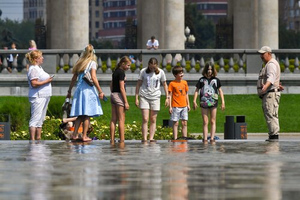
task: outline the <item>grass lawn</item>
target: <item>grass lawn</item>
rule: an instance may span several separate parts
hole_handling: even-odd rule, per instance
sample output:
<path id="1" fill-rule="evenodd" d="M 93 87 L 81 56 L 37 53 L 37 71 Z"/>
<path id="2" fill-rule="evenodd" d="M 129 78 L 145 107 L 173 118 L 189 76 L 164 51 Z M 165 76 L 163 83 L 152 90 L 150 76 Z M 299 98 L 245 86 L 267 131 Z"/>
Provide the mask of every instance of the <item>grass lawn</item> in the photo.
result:
<path id="1" fill-rule="evenodd" d="M 261 104 L 261 100 L 255 95 L 225 95 L 226 108 L 223 112 L 218 108 L 217 119 L 217 132 L 222 133 L 224 132 L 225 115 L 243 115 L 246 117 L 247 129 L 249 133 L 254 132 L 267 132 L 267 127 L 263 115 Z M 300 111 L 298 103 L 300 102 L 300 95 L 288 94 L 282 94 L 279 112 L 279 117 L 281 129 L 281 132 L 300 132 L 300 124 L 298 121 L 300 118 Z M 8 102 L 13 103 L 15 105 L 22 104 L 21 111 L 19 108 L 18 112 L 24 112 L 28 117 L 29 109 L 28 97 L 0 97 L 0 113 L 3 113 L 3 109 L 7 107 Z M 195 111 L 193 110 L 189 111 L 188 130 L 189 133 L 202 133 L 202 120 L 200 108 Z M 126 114 L 126 123 L 131 123 L 135 121 L 141 122 L 141 111 L 134 105 L 135 100 L 134 96 L 128 96 L 130 107 L 129 111 Z M 59 118 L 61 111 L 61 105 L 63 104 L 65 97 L 59 96 L 55 96 L 51 98 L 48 110 L 48 115 L 53 115 Z M 158 115 L 157 124 L 162 125 L 163 119 L 169 119 L 168 109 L 164 107 L 165 96 L 163 96 L 161 100 L 161 110 Z M 111 108 L 110 103 L 101 101 L 104 115 L 99 118 L 109 122 L 111 115 Z M 190 94 L 190 102 L 192 106 L 192 96 Z M 17 112 L 11 112 L 12 115 Z M 13 106 L 17 108 L 21 106 Z M 27 126 L 27 120 L 25 126 Z"/>

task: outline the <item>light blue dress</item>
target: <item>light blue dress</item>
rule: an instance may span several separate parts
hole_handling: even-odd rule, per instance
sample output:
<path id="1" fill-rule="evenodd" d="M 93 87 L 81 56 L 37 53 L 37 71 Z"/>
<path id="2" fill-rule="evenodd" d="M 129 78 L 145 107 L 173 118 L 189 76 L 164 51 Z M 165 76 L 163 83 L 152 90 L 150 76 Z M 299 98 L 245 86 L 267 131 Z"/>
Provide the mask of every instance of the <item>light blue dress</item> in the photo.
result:
<path id="1" fill-rule="evenodd" d="M 73 98 L 72 106 L 70 116 L 75 117 L 83 115 L 94 117 L 98 116 L 103 115 L 103 112 L 97 90 L 95 86 L 91 86 L 89 85 L 82 79 L 84 75 L 84 72 L 78 75 L 77 83 L 77 87 L 74 93 Z M 90 61 L 92 62 L 91 67 L 89 70 L 92 68 L 96 68 L 96 64 L 94 61 Z"/>

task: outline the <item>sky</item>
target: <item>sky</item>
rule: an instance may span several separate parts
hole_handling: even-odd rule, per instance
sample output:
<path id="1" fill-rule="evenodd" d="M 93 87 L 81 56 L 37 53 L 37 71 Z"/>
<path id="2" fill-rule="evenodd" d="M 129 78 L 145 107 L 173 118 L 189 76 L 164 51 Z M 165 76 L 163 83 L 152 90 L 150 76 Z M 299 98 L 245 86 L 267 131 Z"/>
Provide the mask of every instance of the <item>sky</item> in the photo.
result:
<path id="1" fill-rule="evenodd" d="M 22 21 L 23 19 L 23 0 L 0 0 L 0 10 L 2 10 L 2 11 L 1 19 L 10 18 L 8 19 Z"/>

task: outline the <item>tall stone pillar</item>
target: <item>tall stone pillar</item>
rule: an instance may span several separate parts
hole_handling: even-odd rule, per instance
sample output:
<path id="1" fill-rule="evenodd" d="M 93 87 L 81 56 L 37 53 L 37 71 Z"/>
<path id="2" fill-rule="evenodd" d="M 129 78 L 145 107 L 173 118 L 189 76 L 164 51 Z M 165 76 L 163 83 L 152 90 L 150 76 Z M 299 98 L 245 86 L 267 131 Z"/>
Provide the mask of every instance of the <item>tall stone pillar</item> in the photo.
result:
<path id="1" fill-rule="evenodd" d="M 236 49 L 250 49 L 257 48 L 258 27 L 257 26 L 257 0 L 245 0 L 241 1 L 237 0 L 229 0 L 228 3 L 228 16 L 231 21 L 232 19 L 233 27 L 233 47 Z"/>
<path id="2" fill-rule="evenodd" d="M 278 40 L 279 30 L 278 26 L 279 22 L 279 15 L 278 0 L 242 0 L 244 1 L 236 0 L 229 0 L 228 3 L 228 15 L 229 19 L 232 19 L 234 29 L 233 34 L 234 48 L 237 49 L 242 48 L 257 49 L 262 46 L 267 45 L 273 48 L 278 48 L 279 44 L 279 38 Z"/>
<path id="3" fill-rule="evenodd" d="M 278 0 L 259 0 L 258 3 L 258 47 L 265 46 L 269 46 L 273 49 L 278 49 L 279 47 L 279 15 Z"/>
<path id="4" fill-rule="evenodd" d="M 164 41 L 164 48 L 167 49 L 175 49 L 179 50 L 184 49 L 184 43 L 185 39 L 184 30 L 184 17 L 185 1 L 181 0 L 166 0 L 164 6 L 165 10 L 164 23 L 165 34 Z"/>
<path id="5" fill-rule="evenodd" d="M 47 48 L 58 49 L 82 49 L 88 44 L 89 40 L 89 4 L 88 0 L 47 0 L 47 37 Z"/>
<path id="6" fill-rule="evenodd" d="M 141 0 L 143 1 L 137 1 L 138 10 L 137 8 L 138 16 L 138 48 L 145 49 L 147 41 L 153 34 L 159 41 L 159 49 L 184 49 L 184 0 Z"/>

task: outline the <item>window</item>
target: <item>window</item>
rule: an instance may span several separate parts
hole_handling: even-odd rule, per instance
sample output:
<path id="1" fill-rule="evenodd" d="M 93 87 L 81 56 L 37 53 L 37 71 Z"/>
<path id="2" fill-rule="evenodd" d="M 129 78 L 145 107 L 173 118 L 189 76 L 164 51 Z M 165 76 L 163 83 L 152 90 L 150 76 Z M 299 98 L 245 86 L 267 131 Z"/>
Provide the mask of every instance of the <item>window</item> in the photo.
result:
<path id="1" fill-rule="evenodd" d="M 95 27 L 98 28 L 99 28 L 99 22 L 97 20 L 95 23 Z"/>
<path id="2" fill-rule="evenodd" d="M 135 10 L 131 10 L 133 11 L 128 11 L 128 16 L 135 16 L 136 14 Z"/>
<path id="3" fill-rule="evenodd" d="M 99 15 L 99 11 L 95 11 L 95 17 L 97 17 L 98 19 Z"/>
<path id="4" fill-rule="evenodd" d="M 95 0 L 95 6 L 99 6 L 99 0 Z"/>
<path id="5" fill-rule="evenodd" d="M 289 3 L 290 8 L 293 8 L 294 6 L 294 0 L 290 0 Z"/>
<path id="6" fill-rule="evenodd" d="M 290 10 L 290 17 L 293 18 L 294 16 L 294 10 Z"/>

